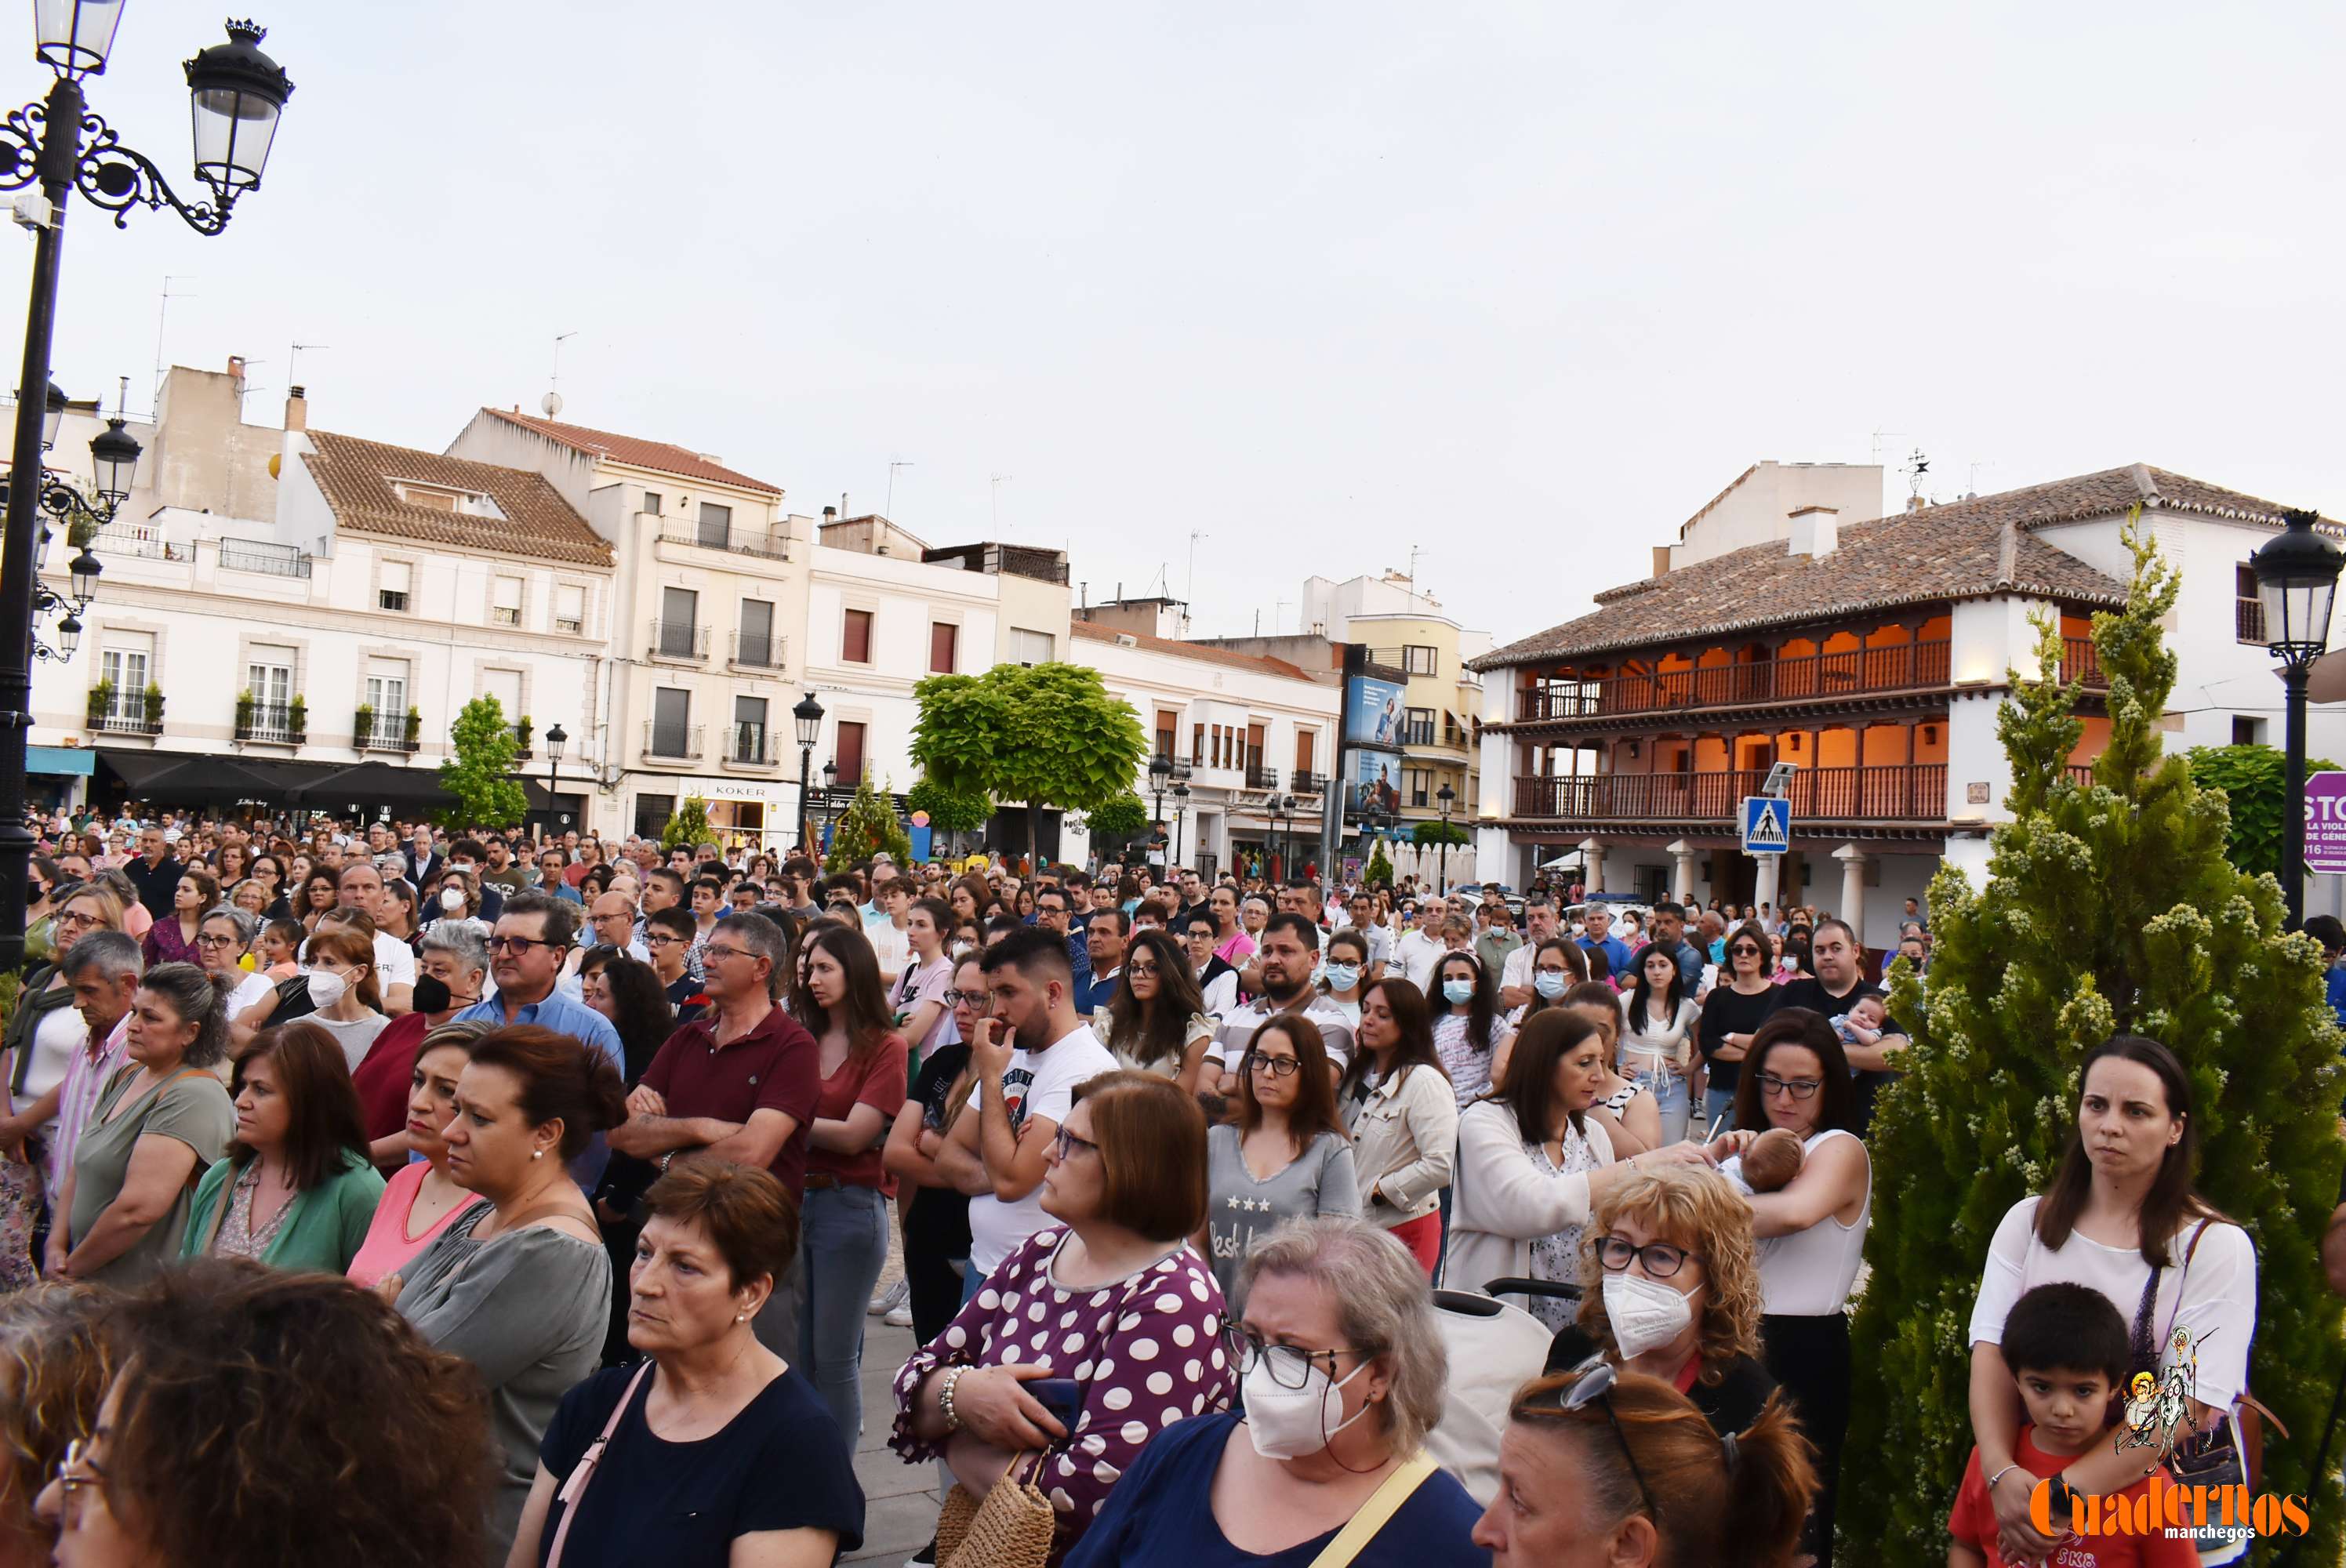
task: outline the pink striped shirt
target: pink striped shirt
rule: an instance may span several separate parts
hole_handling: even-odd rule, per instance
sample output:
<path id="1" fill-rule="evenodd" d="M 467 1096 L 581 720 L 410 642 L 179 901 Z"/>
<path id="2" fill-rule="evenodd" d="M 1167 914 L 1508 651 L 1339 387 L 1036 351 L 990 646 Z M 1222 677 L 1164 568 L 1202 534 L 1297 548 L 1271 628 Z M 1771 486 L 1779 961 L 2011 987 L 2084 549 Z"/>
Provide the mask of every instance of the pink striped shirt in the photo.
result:
<path id="1" fill-rule="evenodd" d="M 108 1034 L 101 1049 L 93 1054 L 87 1040 L 72 1054 L 61 1087 L 56 1135 L 51 1145 L 49 1158 L 50 1190 L 54 1192 L 64 1172 L 71 1170 L 76 1146 L 107 1079 L 127 1061 L 127 1030 L 130 1016 L 128 1012 Z"/>

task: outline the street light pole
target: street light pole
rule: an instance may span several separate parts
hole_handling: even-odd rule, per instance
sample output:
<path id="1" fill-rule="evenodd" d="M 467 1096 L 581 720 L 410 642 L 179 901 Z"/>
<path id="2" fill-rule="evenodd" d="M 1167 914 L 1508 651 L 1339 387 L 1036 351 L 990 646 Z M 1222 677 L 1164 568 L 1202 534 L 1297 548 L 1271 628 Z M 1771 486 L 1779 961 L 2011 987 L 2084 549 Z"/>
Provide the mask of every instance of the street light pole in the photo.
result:
<path id="1" fill-rule="evenodd" d="M 1441 811 L 1442 834 L 1439 855 L 1437 879 L 1441 892 L 1447 895 L 1446 860 L 1451 812 L 1457 795 L 1446 781 L 1435 794 Z"/>
<path id="2" fill-rule="evenodd" d="M 2289 930 L 2300 930 L 2303 921 L 2305 728 L 2308 687 L 2311 665 L 2326 651 L 2336 585 L 2346 558 L 2337 545 L 2312 531 L 2319 517 L 2310 511 L 2286 512 L 2286 528 L 2254 553 L 2249 564 L 2258 580 L 2269 650 L 2283 663 L 2280 671 L 2286 695 L 2286 759 L 2280 876 Z"/>
<path id="3" fill-rule="evenodd" d="M 819 739 L 824 710 L 811 691 L 808 690 L 792 710 L 797 737 L 801 749 L 799 807 L 799 848 L 802 854 L 808 850 L 810 772 L 811 750 Z"/>
<path id="4" fill-rule="evenodd" d="M 283 70 L 256 47 L 265 33 L 246 22 L 229 25 L 230 44 L 206 49 L 184 65 L 193 103 L 196 174 L 211 188 L 215 204 L 189 205 L 173 193 L 152 161 L 121 144 L 109 126 L 88 109 L 80 79 L 104 71 L 122 8 L 119 0 L 36 0 L 36 57 L 57 74 L 46 97 L 0 120 L 0 190 L 20 190 L 37 182 L 39 194 L 18 199 L 18 219 L 37 234 L 19 380 L 5 531 L 0 540 L 0 969 L 14 971 L 23 961 L 26 886 L 35 839 L 25 820 L 36 587 L 35 551 L 44 485 L 42 458 L 65 219 L 69 197 L 76 189 L 123 228 L 133 206 L 171 206 L 199 234 L 216 235 L 225 228 L 237 198 L 259 187 L 280 115 L 293 87 Z"/>
<path id="5" fill-rule="evenodd" d="M 1175 799 L 1175 825 L 1173 866 L 1179 866 L 1181 860 L 1182 830 L 1186 814 L 1186 806 L 1190 794 L 1189 786 L 1185 782 L 1178 782 L 1173 789 Z"/>
<path id="6" fill-rule="evenodd" d="M 545 736 L 548 755 L 549 772 L 547 788 L 548 797 L 548 830 L 558 829 L 560 813 L 558 808 L 558 768 L 568 737 L 557 722 L 546 731 Z"/>

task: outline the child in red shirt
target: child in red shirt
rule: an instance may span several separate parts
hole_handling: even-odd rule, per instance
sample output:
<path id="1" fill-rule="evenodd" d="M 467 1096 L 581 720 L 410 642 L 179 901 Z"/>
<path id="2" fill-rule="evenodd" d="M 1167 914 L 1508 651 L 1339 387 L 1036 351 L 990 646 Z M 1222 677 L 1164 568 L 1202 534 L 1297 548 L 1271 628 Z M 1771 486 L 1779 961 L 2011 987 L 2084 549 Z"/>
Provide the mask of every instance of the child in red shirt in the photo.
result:
<path id="1" fill-rule="evenodd" d="M 2029 1290 L 2014 1304 L 2005 1324 L 2001 1351 L 2017 1383 L 2029 1420 L 2015 1437 L 2014 1461 L 2035 1478 L 2053 1477 L 2081 1453 L 2116 1441 L 2114 1412 L 2129 1368 L 2128 1332 L 2116 1308 L 2099 1292 L 2076 1284 L 2049 1284 Z M 2196 1568 L 2200 1558 L 2191 1539 L 2167 1537 L 2163 1529 L 2149 1534 L 2067 1535 L 2047 1558 L 2046 1568 Z M 1974 1446 L 1951 1514 L 1948 1568 L 2005 1568 L 1997 1546 L 1997 1521 Z M 2131 1501 L 2149 1488 L 2147 1476 L 2119 1494 Z M 2066 1526 L 2069 1512 L 2064 1507 L 2054 1510 L 2055 1524 Z"/>

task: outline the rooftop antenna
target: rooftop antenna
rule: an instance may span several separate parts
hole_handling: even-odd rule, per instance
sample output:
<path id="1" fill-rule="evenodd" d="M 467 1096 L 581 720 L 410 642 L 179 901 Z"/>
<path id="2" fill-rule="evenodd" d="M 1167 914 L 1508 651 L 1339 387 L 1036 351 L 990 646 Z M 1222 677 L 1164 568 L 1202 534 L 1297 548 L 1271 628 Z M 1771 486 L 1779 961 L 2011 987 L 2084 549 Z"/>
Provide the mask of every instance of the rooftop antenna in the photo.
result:
<path id="1" fill-rule="evenodd" d="M 301 385 L 298 370 L 298 355 L 303 351 L 319 351 L 330 350 L 332 345 L 293 343 L 290 345 L 289 361 L 289 384 Z"/>
<path id="2" fill-rule="evenodd" d="M 1878 429 L 1872 433 L 1872 450 L 1871 462 L 1878 466 L 1881 463 L 1885 445 L 1908 439 L 1907 433 Z"/>
<path id="3" fill-rule="evenodd" d="M 1194 584 L 1194 565 L 1196 546 L 1199 540 L 1209 537 L 1207 534 L 1201 531 L 1192 530 L 1189 535 L 1189 548 L 1184 599 L 1186 603 L 1193 602 Z"/>
<path id="4" fill-rule="evenodd" d="M 179 280 L 194 280 L 192 275 L 168 275 L 164 278 L 158 318 L 158 339 L 154 372 L 158 390 L 168 369 L 165 359 L 165 331 L 169 303 L 173 298 L 197 298 L 188 293 L 174 294 L 171 284 Z"/>
<path id="5" fill-rule="evenodd" d="M 261 360 L 244 360 L 243 368 L 247 374 L 247 380 L 239 387 L 240 402 L 240 423 L 241 423 L 244 400 L 255 392 L 268 389 L 256 387 L 250 384 L 248 373 L 257 365 L 269 362 Z"/>
<path id="6" fill-rule="evenodd" d="M 1970 461 L 1969 471 L 1969 477 L 1966 487 L 1966 499 L 1975 498 L 1978 494 L 1977 478 L 1980 469 L 1995 467 L 1994 461 L 1975 458 Z"/>
<path id="7" fill-rule="evenodd" d="M 577 334 L 577 329 L 556 336 L 553 341 L 552 366 L 549 391 L 541 401 L 541 407 L 546 418 L 552 419 L 558 417 L 564 406 L 564 401 L 558 391 L 560 353 L 563 342 Z"/>
<path id="8" fill-rule="evenodd" d="M 993 518 L 993 531 L 998 539 L 1002 533 L 999 519 L 998 491 L 1001 484 L 1014 478 L 1009 474 L 995 473 L 991 476 L 990 486 Z"/>
<path id="9" fill-rule="evenodd" d="M 904 460 L 891 461 L 889 467 L 889 475 L 883 515 L 892 520 L 892 493 L 896 472 L 900 469 L 915 465 L 913 462 Z"/>

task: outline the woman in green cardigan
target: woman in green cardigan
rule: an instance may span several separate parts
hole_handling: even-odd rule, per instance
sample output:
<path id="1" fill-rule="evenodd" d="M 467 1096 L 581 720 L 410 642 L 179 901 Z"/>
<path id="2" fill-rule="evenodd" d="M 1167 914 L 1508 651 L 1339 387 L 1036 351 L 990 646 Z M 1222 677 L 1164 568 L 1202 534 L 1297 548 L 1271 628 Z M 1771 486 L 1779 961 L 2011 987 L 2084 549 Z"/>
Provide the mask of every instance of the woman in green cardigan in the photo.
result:
<path id="1" fill-rule="evenodd" d="M 340 1042 L 316 1024 L 299 1021 L 260 1033 L 235 1069 L 236 1138 L 198 1185 L 181 1255 L 243 1257 L 285 1270 L 344 1273 L 364 1240 L 385 1184 L 369 1159 L 362 1114 Z"/>

